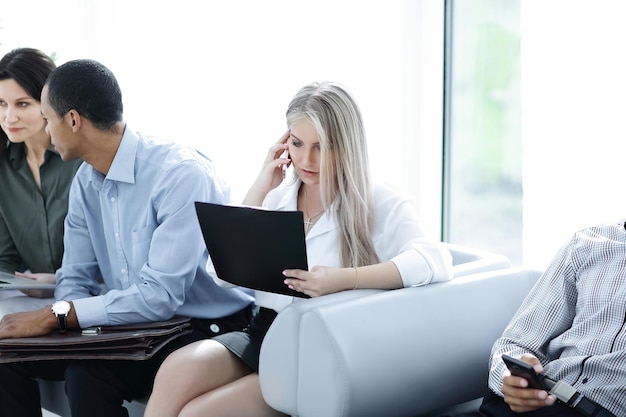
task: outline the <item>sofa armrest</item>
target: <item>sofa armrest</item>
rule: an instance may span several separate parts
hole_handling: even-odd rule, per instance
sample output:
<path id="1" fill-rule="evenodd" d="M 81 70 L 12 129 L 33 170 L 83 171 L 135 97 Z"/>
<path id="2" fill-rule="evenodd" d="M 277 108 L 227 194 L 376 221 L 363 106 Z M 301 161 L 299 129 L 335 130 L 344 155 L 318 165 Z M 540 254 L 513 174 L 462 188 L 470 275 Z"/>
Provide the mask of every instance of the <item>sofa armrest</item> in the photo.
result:
<path id="1" fill-rule="evenodd" d="M 351 300 L 364 297 L 383 292 L 383 290 L 362 289 L 362 290 L 346 291 L 294 302 L 287 308 L 280 312 L 269 330 L 278 324 L 278 335 L 274 337 L 265 337 L 261 347 L 262 363 L 259 364 L 259 373 L 264 373 L 264 383 L 262 387 L 264 394 L 274 399 L 288 409 L 295 409 L 297 396 L 297 381 L 296 377 L 299 361 L 299 343 L 300 325 L 303 314 L 312 309 L 336 303 L 342 304 Z M 263 372 L 266 363 L 272 369 L 267 372 Z"/>
<path id="2" fill-rule="evenodd" d="M 291 416 L 310 417 L 384 416 L 388 417 L 416 415 L 482 396 L 487 386 L 488 360 L 492 346 L 540 274 L 533 270 L 515 268 L 470 275 L 447 282 L 383 292 L 332 303 L 290 305 L 279 314 L 267 334 L 261 350 L 259 374 L 263 396 L 270 406 Z M 294 308 L 300 310 L 292 316 Z M 299 324 L 292 320 L 299 317 Z"/>
<path id="3" fill-rule="evenodd" d="M 509 268 L 513 267 L 510 261 L 506 256 L 468 247 L 449 243 L 442 244 L 447 248 L 452 256 L 453 262 L 453 277 L 455 278 L 471 274 Z"/>

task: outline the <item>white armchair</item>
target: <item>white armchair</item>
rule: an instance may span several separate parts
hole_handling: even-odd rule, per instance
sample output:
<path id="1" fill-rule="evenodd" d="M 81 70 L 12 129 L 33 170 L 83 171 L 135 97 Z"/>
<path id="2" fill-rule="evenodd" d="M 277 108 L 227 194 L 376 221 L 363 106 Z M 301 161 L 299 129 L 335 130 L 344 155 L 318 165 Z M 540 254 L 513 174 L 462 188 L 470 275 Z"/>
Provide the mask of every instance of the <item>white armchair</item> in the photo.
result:
<path id="1" fill-rule="evenodd" d="M 299 417 L 414 417 L 482 397 L 487 385 L 488 363 L 491 347 L 539 276 L 539 271 L 517 268 L 510 268 L 460 277 L 448 282 L 384 292 L 357 297 L 358 291 L 335 294 L 290 305 L 277 316 L 262 345 L 259 371 L 262 393 L 269 405 L 286 414 Z"/>

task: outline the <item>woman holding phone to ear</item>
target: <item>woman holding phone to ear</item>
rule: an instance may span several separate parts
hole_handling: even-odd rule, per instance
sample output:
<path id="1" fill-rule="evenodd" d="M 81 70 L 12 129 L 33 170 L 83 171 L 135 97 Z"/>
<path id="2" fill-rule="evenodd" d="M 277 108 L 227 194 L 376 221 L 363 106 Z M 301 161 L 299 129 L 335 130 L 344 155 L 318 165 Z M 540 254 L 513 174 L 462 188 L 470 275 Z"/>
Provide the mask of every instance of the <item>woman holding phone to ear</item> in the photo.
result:
<path id="1" fill-rule="evenodd" d="M 245 205 L 261 206 L 273 210 L 301 210 L 304 215 L 308 263 L 314 266 L 309 270 L 284 270 L 285 286 L 313 297 L 358 288 L 392 289 L 449 280 L 452 276 L 451 256 L 440 243 L 428 238 L 421 224 L 411 200 L 390 186 L 370 183 L 367 149 L 360 112 L 352 96 L 341 86 L 334 82 L 309 84 L 301 89 L 292 100 L 287 111 L 288 130 L 268 152 L 261 171 L 243 201 Z M 303 300 L 283 295 L 256 291 L 256 303 L 261 308 L 246 331 L 229 333 L 189 345 L 171 354 L 162 365 L 155 380 L 153 392 L 146 409 L 145 417 L 201 416 L 206 417 L 254 417 L 283 415 L 264 403 L 259 385 L 258 362 L 261 343 L 267 330 L 278 313 L 290 303 Z M 294 178 L 283 180 L 283 169 L 286 165 L 292 168 Z"/>
<path id="2" fill-rule="evenodd" d="M 63 162 L 52 146 L 40 108 L 40 95 L 48 75 L 55 67 L 53 60 L 42 52 L 31 48 L 20 48 L 7 53 L 0 61 L 0 168 L 0 176 L 2 183 L 2 196 L 0 200 L 0 270 L 47 282 L 55 282 L 55 271 L 60 267 L 63 253 L 63 224 L 66 213 L 69 186 L 81 161 Z M 28 290 L 30 297 L 15 291 L 0 291 L 0 316 L 10 312 L 34 310 L 51 303 L 52 291 Z"/>

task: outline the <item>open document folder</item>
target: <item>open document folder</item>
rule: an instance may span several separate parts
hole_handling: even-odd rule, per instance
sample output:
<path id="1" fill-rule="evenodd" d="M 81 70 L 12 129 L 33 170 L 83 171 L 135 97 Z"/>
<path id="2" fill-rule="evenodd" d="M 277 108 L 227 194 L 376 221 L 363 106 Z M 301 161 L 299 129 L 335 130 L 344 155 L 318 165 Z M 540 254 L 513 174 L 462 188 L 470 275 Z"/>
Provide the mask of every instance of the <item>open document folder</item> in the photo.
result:
<path id="1" fill-rule="evenodd" d="M 196 202 L 197 215 L 207 248 L 218 278 L 238 286 L 287 295 L 308 298 L 305 294 L 289 289 L 284 283 L 283 269 L 299 269 L 308 270 L 303 217 L 302 211 L 276 211 L 245 207 Z"/>
<path id="2" fill-rule="evenodd" d="M 16 276 L 16 275 L 0 271 L 0 290 L 12 290 L 35 289 L 55 289 L 55 283 L 48 283 L 26 278 Z"/>

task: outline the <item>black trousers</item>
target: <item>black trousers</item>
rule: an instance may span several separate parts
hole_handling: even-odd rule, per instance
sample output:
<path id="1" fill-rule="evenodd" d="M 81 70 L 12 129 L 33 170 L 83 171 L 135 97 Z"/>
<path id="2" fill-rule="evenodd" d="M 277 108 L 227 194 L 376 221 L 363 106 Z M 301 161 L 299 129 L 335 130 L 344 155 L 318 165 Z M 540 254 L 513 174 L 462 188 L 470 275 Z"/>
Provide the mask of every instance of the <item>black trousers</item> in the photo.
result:
<path id="1" fill-rule="evenodd" d="M 514 413 L 505 402 L 503 398 L 490 391 L 484 397 L 479 411 L 473 413 L 460 415 L 454 415 L 454 417 L 581 417 L 581 414 L 563 404 L 559 403 L 533 411 L 524 413 Z"/>
<path id="2" fill-rule="evenodd" d="M 123 406 L 123 401 L 146 397 L 150 393 L 157 370 L 166 357 L 175 350 L 195 341 L 210 338 L 216 335 L 245 328 L 251 322 L 251 308 L 247 308 L 226 318 L 207 320 L 193 320 L 193 332 L 175 339 L 148 360 L 129 361 L 99 360 L 38 361 L 0 364 L 0 417 L 41 417 L 41 405 L 37 378 L 48 380 L 65 380 L 65 388 L 73 417 L 128 417 L 128 412 Z"/>

